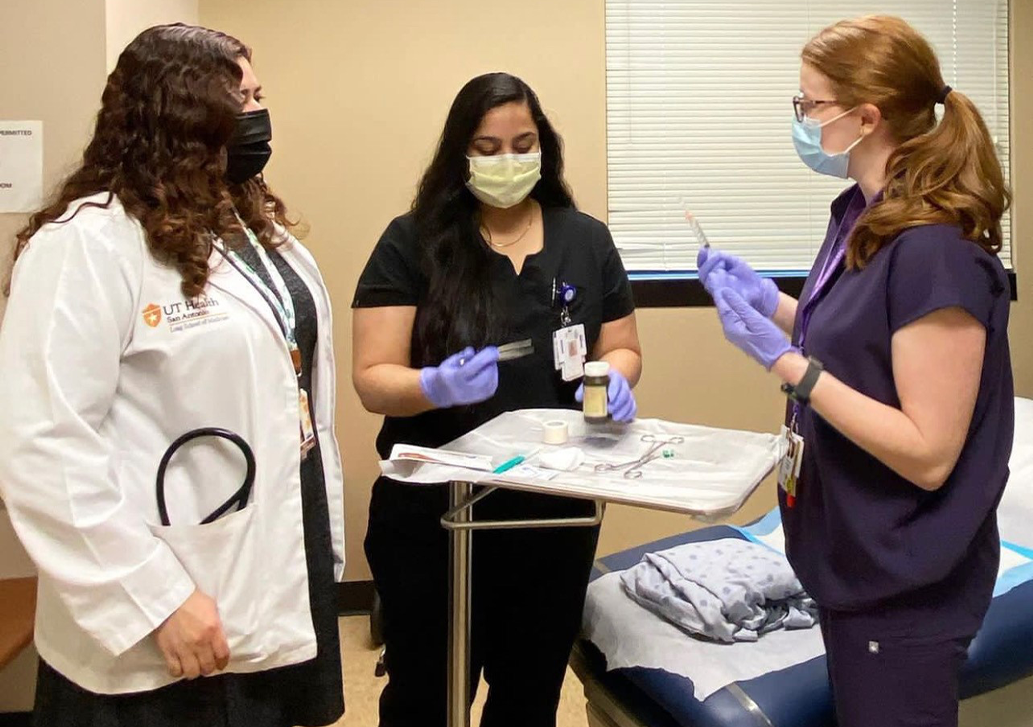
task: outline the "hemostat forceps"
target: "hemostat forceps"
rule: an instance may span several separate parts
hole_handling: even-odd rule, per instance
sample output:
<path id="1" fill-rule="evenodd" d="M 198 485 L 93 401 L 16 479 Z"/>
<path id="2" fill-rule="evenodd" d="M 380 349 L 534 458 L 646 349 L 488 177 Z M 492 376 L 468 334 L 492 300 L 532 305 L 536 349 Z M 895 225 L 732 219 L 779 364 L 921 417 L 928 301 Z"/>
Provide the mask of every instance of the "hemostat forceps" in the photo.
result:
<path id="1" fill-rule="evenodd" d="M 601 463 L 595 466 L 595 472 L 610 472 L 624 469 L 624 477 L 628 479 L 638 479 L 642 477 L 642 469 L 647 464 L 658 457 L 657 452 L 668 445 L 680 444 L 684 442 L 684 437 L 678 436 L 663 439 L 651 434 L 643 434 L 640 441 L 653 445 L 642 456 L 635 460 L 617 464 Z"/>

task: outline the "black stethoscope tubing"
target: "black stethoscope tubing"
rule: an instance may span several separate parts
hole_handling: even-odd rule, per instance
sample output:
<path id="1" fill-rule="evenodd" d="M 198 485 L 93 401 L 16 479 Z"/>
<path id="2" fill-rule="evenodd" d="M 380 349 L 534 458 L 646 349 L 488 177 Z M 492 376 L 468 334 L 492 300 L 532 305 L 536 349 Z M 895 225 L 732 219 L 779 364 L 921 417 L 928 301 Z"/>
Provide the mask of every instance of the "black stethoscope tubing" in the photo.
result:
<path id="1" fill-rule="evenodd" d="M 243 453 L 246 463 L 246 472 L 243 484 L 231 497 L 201 521 L 201 525 L 210 524 L 231 510 L 235 505 L 238 512 L 246 507 L 255 481 L 256 465 L 252 449 L 240 435 L 225 429 L 214 427 L 205 427 L 192 430 L 177 438 L 167 449 L 160 462 L 156 478 L 156 499 L 161 524 L 167 527 L 171 525 L 168 513 L 165 496 L 165 473 L 171 458 L 181 446 L 192 440 L 204 437 L 222 438 L 234 444 Z"/>

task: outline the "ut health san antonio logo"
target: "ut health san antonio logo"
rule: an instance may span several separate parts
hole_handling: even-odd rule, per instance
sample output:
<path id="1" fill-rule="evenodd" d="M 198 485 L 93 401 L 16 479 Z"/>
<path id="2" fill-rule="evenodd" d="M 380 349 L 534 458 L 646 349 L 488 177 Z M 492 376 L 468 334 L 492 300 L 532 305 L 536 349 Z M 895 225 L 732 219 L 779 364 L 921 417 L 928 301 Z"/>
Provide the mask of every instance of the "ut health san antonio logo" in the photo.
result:
<path id="1" fill-rule="evenodd" d="M 162 311 L 161 307 L 155 304 L 150 304 L 143 310 L 143 318 L 145 323 L 150 327 L 154 328 L 158 326 L 162 319 Z"/>

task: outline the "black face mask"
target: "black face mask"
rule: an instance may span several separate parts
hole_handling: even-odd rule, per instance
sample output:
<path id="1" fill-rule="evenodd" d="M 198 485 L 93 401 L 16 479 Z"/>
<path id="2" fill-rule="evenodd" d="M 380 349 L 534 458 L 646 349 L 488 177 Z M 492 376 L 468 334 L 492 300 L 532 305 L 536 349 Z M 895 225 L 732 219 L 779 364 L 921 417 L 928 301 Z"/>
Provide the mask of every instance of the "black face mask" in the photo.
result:
<path id="1" fill-rule="evenodd" d="M 265 109 L 240 114 L 237 118 L 237 127 L 233 136 L 227 145 L 227 165 L 226 176 L 228 181 L 234 184 L 240 184 L 256 176 L 262 172 L 272 153 L 270 144 L 272 133 L 269 112 Z"/>

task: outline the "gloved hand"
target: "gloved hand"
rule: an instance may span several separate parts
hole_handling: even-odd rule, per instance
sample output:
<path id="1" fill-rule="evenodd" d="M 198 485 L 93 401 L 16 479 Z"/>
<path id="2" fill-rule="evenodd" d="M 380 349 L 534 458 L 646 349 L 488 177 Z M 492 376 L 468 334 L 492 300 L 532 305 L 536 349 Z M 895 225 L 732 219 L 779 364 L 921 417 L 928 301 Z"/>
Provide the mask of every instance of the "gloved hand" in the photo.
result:
<path id="1" fill-rule="evenodd" d="M 748 263 L 736 256 L 709 248 L 701 247 L 697 257 L 698 274 L 701 282 L 709 293 L 714 296 L 718 285 L 731 288 L 750 305 L 767 318 L 771 318 L 777 310 L 779 303 L 779 291 L 773 280 L 762 277 L 752 269 Z M 711 274 L 722 269 L 728 275 L 716 278 Z"/>
<path id="2" fill-rule="evenodd" d="M 498 363 L 499 355 L 497 347 L 489 346 L 477 352 L 471 347 L 452 355 L 437 367 L 426 367 L 420 370 L 420 384 L 422 392 L 430 402 L 439 408 L 445 408 L 482 402 L 492 397 L 498 388 Z"/>
<path id="3" fill-rule="evenodd" d="M 611 367 L 609 374 L 609 382 L 607 391 L 608 397 L 608 409 L 613 420 L 619 422 L 628 422 L 633 421 L 637 413 L 637 404 L 631 386 L 623 374 Z M 584 398 L 584 384 L 582 383 L 574 394 L 577 402 L 582 403 Z"/>
<path id="4" fill-rule="evenodd" d="M 730 286 L 720 285 L 714 294 L 714 298 L 726 339 L 756 360 L 769 370 L 781 356 L 793 349 L 790 343 L 781 329 L 773 322 L 759 313 Z M 715 271 L 714 275 L 728 275 L 722 271 Z M 724 282 L 718 279 L 718 283 Z"/>

